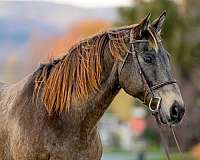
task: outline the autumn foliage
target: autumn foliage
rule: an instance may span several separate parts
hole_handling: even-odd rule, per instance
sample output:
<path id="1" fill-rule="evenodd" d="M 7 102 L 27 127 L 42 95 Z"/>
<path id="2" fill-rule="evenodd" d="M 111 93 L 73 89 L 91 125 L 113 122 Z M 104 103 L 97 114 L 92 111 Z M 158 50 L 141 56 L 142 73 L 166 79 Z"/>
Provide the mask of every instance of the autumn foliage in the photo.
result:
<path id="1" fill-rule="evenodd" d="M 95 20 L 87 20 L 89 21 L 84 21 L 74 25 L 71 27 L 70 31 L 67 32 L 62 36 L 48 41 L 50 42 L 47 42 L 54 46 L 51 51 L 50 56 L 55 57 L 59 56 L 65 53 L 72 45 L 80 40 L 85 37 L 89 36 L 93 34 L 107 29 L 111 27 L 111 23 L 110 22 Z"/>
<path id="2" fill-rule="evenodd" d="M 200 160 L 200 144 L 197 144 L 199 145 L 194 146 L 192 150 L 192 155 L 195 160 Z"/>

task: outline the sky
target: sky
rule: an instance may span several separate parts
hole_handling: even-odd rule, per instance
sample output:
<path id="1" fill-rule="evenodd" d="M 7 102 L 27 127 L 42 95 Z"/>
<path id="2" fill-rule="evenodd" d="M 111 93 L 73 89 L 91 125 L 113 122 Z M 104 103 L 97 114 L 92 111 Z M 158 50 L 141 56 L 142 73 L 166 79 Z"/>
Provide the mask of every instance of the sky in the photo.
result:
<path id="1" fill-rule="evenodd" d="M 124 3 L 128 0 L 13 0 L 15 1 L 7 0 L 0 0 L 0 61 L 0 65 L 4 62 L 7 57 L 12 54 L 20 55 L 21 57 L 25 57 L 24 55 L 28 53 L 26 46 L 31 38 L 43 37 L 45 38 L 59 35 L 71 28 L 74 24 L 78 23 L 83 20 L 93 20 L 91 19 L 110 21 L 112 22 L 116 20 L 117 14 L 115 6 L 124 6 L 128 3 Z M 33 3 L 26 3 L 28 2 L 35 2 Z M 48 2 L 46 3 L 39 3 L 41 2 Z M 22 3 L 16 3 L 17 2 L 24 2 Z M 14 3 L 9 3 L 13 1 Z"/>
<path id="2" fill-rule="evenodd" d="M 51 2 L 62 4 L 68 4 L 73 5 L 78 7 L 89 8 L 94 8 L 109 7 L 126 6 L 130 6 L 130 5 L 133 0 L 42 0 L 40 1 Z"/>

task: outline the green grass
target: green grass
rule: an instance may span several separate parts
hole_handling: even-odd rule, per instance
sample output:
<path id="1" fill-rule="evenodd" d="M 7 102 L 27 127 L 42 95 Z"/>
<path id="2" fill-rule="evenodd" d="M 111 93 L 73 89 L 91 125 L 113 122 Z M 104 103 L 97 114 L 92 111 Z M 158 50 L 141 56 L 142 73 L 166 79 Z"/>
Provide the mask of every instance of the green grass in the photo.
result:
<path id="1" fill-rule="evenodd" d="M 132 157 L 134 157 L 138 154 L 130 151 L 128 151 L 117 149 L 113 149 L 109 148 L 111 149 L 105 149 L 104 154 L 112 156 L 122 157 L 119 159 L 123 158 L 121 159 L 127 159 L 127 160 L 131 158 Z M 146 152 L 146 159 L 144 160 L 167 160 L 167 158 L 164 152 L 160 152 L 160 149 L 158 152 L 158 149 L 154 148 L 152 148 L 152 151 L 150 151 Z M 178 153 L 171 153 L 170 156 L 172 160 L 193 160 L 190 155 L 190 153 L 185 153 L 182 155 Z"/>

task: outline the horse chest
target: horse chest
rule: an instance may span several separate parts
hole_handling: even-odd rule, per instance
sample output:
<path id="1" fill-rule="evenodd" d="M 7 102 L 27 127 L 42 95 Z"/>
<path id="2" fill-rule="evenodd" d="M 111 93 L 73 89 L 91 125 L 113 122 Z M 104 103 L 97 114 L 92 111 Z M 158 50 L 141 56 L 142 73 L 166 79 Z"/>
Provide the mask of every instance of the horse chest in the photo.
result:
<path id="1" fill-rule="evenodd" d="M 52 159 L 69 160 L 99 160 L 101 156 L 102 152 L 102 147 L 99 135 L 96 130 L 90 135 L 87 135 L 87 133 L 81 133 L 81 131 L 79 130 L 74 130 L 74 132 L 70 133 L 69 131 L 68 135 L 69 134 L 67 138 L 62 137 L 58 138 L 56 138 L 52 141 L 48 143 L 50 150 L 50 154 Z"/>
<path id="2" fill-rule="evenodd" d="M 45 160 L 82 160 L 97 160 L 101 158 L 102 148 L 99 136 L 95 129 L 89 136 L 85 131 L 81 131 L 80 127 L 74 128 L 73 127 L 69 129 L 64 127 L 60 128 L 56 128 L 46 127 L 38 132 L 38 128 L 36 129 L 20 132 L 19 127 L 16 127 L 15 134 L 12 140 L 13 158 L 17 160 Z"/>

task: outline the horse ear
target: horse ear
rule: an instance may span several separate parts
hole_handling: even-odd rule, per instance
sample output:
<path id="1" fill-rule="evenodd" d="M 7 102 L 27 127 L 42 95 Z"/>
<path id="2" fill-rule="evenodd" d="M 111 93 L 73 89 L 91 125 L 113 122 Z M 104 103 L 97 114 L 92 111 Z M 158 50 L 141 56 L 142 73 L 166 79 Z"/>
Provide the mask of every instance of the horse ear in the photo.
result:
<path id="1" fill-rule="evenodd" d="M 161 12 L 163 13 L 156 19 L 151 23 L 151 26 L 155 29 L 157 33 L 160 33 L 161 31 L 161 29 L 166 17 L 166 11 L 163 11 L 165 12 Z"/>
<path id="2" fill-rule="evenodd" d="M 142 37 L 142 33 L 147 30 L 148 30 L 149 26 L 149 22 L 150 16 L 152 14 L 149 13 L 138 25 L 134 28 L 135 32 L 134 31 L 135 35 L 135 38 L 141 38 Z"/>

